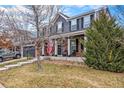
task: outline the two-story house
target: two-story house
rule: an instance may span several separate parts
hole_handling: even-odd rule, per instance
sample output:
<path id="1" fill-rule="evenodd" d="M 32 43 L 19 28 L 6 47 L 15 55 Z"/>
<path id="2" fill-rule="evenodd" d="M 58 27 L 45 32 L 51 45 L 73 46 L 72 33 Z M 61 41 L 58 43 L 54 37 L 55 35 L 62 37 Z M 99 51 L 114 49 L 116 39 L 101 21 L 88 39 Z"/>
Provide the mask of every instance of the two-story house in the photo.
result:
<path id="1" fill-rule="evenodd" d="M 46 55 L 61 56 L 80 56 L 81 51 L 83 51 L 85 50 L 84 46 L 80 43 L 80 38 L 85 39 L 85 30 L 91 26 L 92 21 L 98 18 L 99 18 L 100 11 L 104 11 L 107 14 L 109 14 L 108 8 L 106 7 L 102 7 L 102 8 L 95 10 L 90 11 L 85 13 L 83 13 L 79 15 L 71 17 L 66 16 L 65 14 L 61 13 L 56 14 L 56 15 L 53 19 L 50 25 L 44 27 L 42 32 L 42 36 L 44 36 L 44 44 L 42 46 L 42 55 Z"/>

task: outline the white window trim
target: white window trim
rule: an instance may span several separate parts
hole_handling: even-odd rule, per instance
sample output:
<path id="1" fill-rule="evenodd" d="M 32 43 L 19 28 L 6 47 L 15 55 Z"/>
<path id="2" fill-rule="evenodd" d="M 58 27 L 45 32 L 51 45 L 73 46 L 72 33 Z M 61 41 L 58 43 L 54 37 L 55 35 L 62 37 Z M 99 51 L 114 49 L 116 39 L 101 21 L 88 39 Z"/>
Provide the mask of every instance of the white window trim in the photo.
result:
<path id="1" fill-rule="evenodd" d="M 90 15 L 85 16 L 83 17 L 84 19 L 82 20 L 84 20 L 83 24 L 83 28 L 87 28 L 90 27 L 91 21 Z"/>
<path id="2" fill-rule="evenodd" d="M 72 21 L 71 19 L 71 31 L 77 30 L 77 19 L 73 19 Z M 76 26 L 76 28 L 72 29 L 72 27 L 73 27 Z"/>
<path id="3" fill-rule="evenodd" d="M 62 22 L 60 20 L 57 24 L 57 25 L 58 30 L 57 28 L 58 31 L 56 32 L 61 33 L 62 31 Z"/>

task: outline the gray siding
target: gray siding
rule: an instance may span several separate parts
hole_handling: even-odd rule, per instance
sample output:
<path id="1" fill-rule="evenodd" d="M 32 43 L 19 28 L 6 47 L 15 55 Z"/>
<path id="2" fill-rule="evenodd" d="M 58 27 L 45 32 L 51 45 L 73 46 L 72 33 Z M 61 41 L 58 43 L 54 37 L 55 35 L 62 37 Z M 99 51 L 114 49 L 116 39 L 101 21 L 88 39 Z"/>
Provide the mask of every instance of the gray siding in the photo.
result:
<path id="1" fill-rule="evenodd" d="M 57 23 L 60 21 L 64 24 L 63 28 L 63 32 L 62 33 L 70 32 L 69 31 L 69 22 L 63 18 L 64 17 L 59 16 L 55 23 L 53 23 L 55 24 L 51 26 L 52 28 L 51 34 L 49 35 L 61 34 L 56 32 Z"/>
<path id="2" fill-rule="evenodd" d="M 68 23 L 72 20 L 70 19 L 79 19 L 79 23 L 77 24 L 79 24 L 79 28 L 76 30 L 74 31 L 80 31 L 84 29 L 83 27 L 82 29 L 82 18 L 88 15 L 96 14 L 94 13 L 96 12 L 92 12 L 84 15 L 81 15 L 76 17 L 70 18 L 67 20 L 63 18 L 63 17 L 59 15 L 59 16 L 56 20 L 51 27 L 51 31 L 50 34 L 51 35 L 61 34 L 59 32 L 58 34 L 56 30 L 57 24 L 57 23 L 61 21 L 64 25 L 63 28 L 63 32 L 62 33 L 64 33 L 71 32 L 70 28 L 70 24 Z M 99 11 L 98 10 L 98 12 L 99 12 Z M 98 16 L 97 15 L 97 17 L 98 17 Z M 83 22 L 83 24 L 84 24 L 84 23 Z"/>

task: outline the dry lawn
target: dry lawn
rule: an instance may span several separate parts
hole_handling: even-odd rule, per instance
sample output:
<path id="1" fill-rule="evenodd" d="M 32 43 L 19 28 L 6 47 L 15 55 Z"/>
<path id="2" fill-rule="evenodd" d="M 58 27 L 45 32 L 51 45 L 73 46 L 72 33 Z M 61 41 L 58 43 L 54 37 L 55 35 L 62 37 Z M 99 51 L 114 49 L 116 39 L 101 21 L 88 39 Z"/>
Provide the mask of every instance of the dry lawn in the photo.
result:
<path id="1" fill-rule="evenodd" d="M 37 71 L 37 66 L 35 63 L 26 65 L 21 67 L 15 68 L 7 71 L 1 72 L 0 73 L 0 82 L 6 87 L 11 87 L 26 88 L 30 88 L 34 87 L 35 88 L 40 87 L 50 88 L 59 87 L 63 88 L 64 87 L 78 88 L 95 87 L 120 87 L 124 88 L 124 73 L 116 73 L 104 71 L 96 70 L 90 68 L 85 65 L 68 62 L 56 61 L 52 61 L 44 60 L 46 61 L 42 61 L 43 71 Z"/>

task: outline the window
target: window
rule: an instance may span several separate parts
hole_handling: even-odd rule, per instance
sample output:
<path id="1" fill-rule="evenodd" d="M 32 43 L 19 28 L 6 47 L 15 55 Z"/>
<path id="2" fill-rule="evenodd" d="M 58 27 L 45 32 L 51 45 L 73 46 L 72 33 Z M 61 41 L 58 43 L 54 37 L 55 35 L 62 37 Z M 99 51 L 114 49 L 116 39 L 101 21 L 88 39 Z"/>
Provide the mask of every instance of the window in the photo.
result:
<path id="1" fill-rule="evenodd" d="M 74 54 L 76 51 L 76 39 L 72 39 L 71 41 L 70 39 L 70 49 L 71 55 L 75 55 Z"/>
<path id="2" fill-rule="evenodd" d="M 83 27 L 86 28 L 90 27 L 91 22 L 90 21 L 90 15 L 84 17 L 84 22 Z"/>
<path id="3" fill-rule="evenodd" d="M 57 25 L 58 29 L 57 28 L 58 31 L 56 32 L 61 33 L 62 31 L 62 22 L 58 22 L 58 27 Z"/>
<path id="4" fill-rule="evenodd" d="M 72 21 L 71 19 L 71 31 L 77 30 L 77 19 L 73 19 Z"/>

